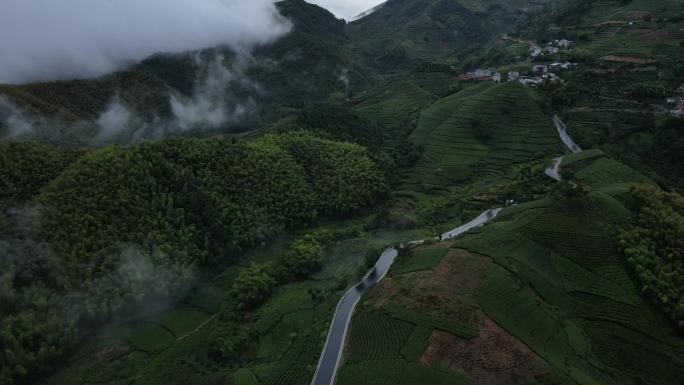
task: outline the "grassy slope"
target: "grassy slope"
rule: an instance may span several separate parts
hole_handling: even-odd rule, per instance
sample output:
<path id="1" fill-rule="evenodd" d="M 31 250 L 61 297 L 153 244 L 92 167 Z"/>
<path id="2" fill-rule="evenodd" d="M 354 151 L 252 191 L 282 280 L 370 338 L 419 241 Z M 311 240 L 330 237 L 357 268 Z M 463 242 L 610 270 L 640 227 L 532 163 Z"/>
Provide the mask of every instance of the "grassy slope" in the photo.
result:
<path id="1" fill-rule="evenodd" d="M 684 7 L 679 0 L 652 1 L 646 0 L 619 1 L 614 0 L 597 0 L 583 13 L 575 15 L 573 24 L 563 26 L 557 36 L 584 37 L 575 39 L 579 44 L 574 53 L 588 60 L 580 65 L 579 69 L 563 77 L 581 90 L 571 105 L 562 105 L 564 117 L 571 133 L 582 147 L 597 147 L 654 178 L 657 172 L 662 178 L 659 183 L 681 188 L 684 183 L 681 172 L 677 170 L 682 137 L 676 130 L 664 130 L 654 128 L 662 125 L 667 117 L 668 106 L 664 103 L 666 97 L 673 96 L 674 88 L 684 81 L 681 69 L 681 59 L 684 54 Z M 630 95 L 630 87 L 647 86 L 662 90 L 662 94 L 647 96 Z M 647 63 L 628 63 L 602 60 L 607 56 L 632 57 L 651 61 Z"/>
<path id="2" fill-rule="evenodd" d="M 684 12 L 680 1 L 674 0 L 651 1 L 647 0 L 634 0 L 627 2 L 623 2 L 611 0 L 600 0 L 595 3 L 583 18 L 581 22 L 571 27 L 568 31 L 592 32 L 593 37 L 590 43 L 582 48 L 598 56 L 614 55 L 659 58 L 664 59 L 677 54 L 679 42 L 682 38 L 681 26 L 683 22 L 657 22 L 661 18 L 667 19 Z M 644 19 L 645 14 L 650 14 L 650 20 Z M 635 21 L 635 25 L 629 26 L 628 21 Z"/>
<path id="3" fill-rule="evenodd" d="M 440 184 L 459 183 L 472 178 L 503 177 L 510 176 L 512 168 L 517 168 L 543 158 L 547 158 L 562 151 L 560 147 L 550 119 L 543 114 L 535 102 L 534 96 L 530 90 L 515 82 L 498 85 L 492 82 L 478 84 L 439 101 L 421 113 L 420 122 L 410 137 L 418 144 L 425 147 L 424 158 L 415 168 L 413 177 L 424 183 Z M 491 139 L 480 139 L 476 138 L 471 127 L 477 120 L 493 128 Z"/>
<path id="4" fill-rule="evenodd" d="M 221 273 L 203 278 L 204 282 L 184 302 L 172 308 L 143 310 L 128 320 L 118 320 L 102 327 L 68 359 L 63 368 L 42 383 L 52 385 L 71 385 L 100 383 L 115 384 L 164 384 L 175 385 L 229 383 L 238 385 L 295 384 L 308 384 L 311 378 L 326 336 L 329 320 L 339 298 L 339 288 L 358 278 L 357 270 L 363 263 L 363 256 L 370 247 L 381 248 L 404 239 L 420 238 L 427 235 L 386 229 L 364 232 L 370 218 L 360 217 L 347 220 L 324 221 L 315 230 L 349 233 L 347 237 L 332 244 L 326 252 L 324 269 L 315 275 L 313 279 L 287 285 L 279 289 L 275 295 L 246 319 L 241 327 L 249 327 L 253 332 L 254 337 L 239 366 L 229 366 L 213 360 L 208 355 L 210 333 L 214 315 L 224 306 L 230 306 L 231 298 L 227 294 L 239 272 L 252 261 L 263 262 L 272 260 L 287 250 L 287 237 L 265 247 L 248 252 L 239 264 L 228 268 Z"/>
<path id="5" fill-rule="evenodd" d="M 621 199 L 631 183 L 649 181 L 645 177 L 594 150 L 585 156 L 576 155 L 569 158 L 564 165 L 580 182 L 590 184 L 594 190 L 581 201 L 557 201 L 547 199 L 508 208 L 497 221 L 458 240 L 452 247 L 467 249 L 477 253 L 462 259 L 453 281 L 464 280 L 468 277 L 482 276 L 476 291 L 461 288 L 449 294 L 451 308 L 459 313 L 477 311 L 486 314 L 509 333 L 523 342 L 549 365 L 547 374 L 540 376 L 535 384 L 674 384 L 684 376 L 684 342 L 669 324 L 640 297 L 614 246 L 618 226 L 631 218 Z M 391 367 L 403 368 L 410 363 L 416 365 L 425 348 L 429 334 L 415 329 L 412 334 L 393 333 L 385 340 L 378 338 L 368 351 L 385 352 L 363 364 L 356 363 L 357 350 L 364 346 L 354 333 L 373 335 L 366 321 L 374 317 L 391 317 L 382 322 L 393 322 L 392 313 L 377 313 L 395 301 L 414 306 L 431 307 L 419 296 L 424 292 L 445 292 L 450 286 L 434 277 L 441 268 L 425 258 L 434 246 L 398 260 L 387 281 L 375 288 L 354 319 L 345 364 L 340 372 L 340 384 L 404 384 L 398 378 L 382 377 Z M 462 383 L 463 379 L 453 373 L 448 383 Z M 392 347 L 403 341 L 405 351 L 397 353 Z M 412 265 L 432 273 L 410 273 Z"/>

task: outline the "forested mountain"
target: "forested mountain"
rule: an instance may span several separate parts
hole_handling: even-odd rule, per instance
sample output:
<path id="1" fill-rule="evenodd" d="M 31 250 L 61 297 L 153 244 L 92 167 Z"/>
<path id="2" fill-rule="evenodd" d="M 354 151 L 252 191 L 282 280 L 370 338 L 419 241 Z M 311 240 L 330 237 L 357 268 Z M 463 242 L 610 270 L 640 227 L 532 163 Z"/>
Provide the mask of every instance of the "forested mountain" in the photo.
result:
<path id="1" fill-rule="evenodd" d="M 123 309 L 160 296 L 174 298 L 184 295 L 192 282 L 195 269 L 235 262 L 234 253 L 268 239 L 283 229 L 302 225 L 325 215 L 343 214 L 373 202 L 386 188 L 384 176 L 369 157 L 366 149 L 350 144 L 327 141 L 303 132 L 293 132 L 286 134 L 272 135 L 247 143 L 233 143 L 229 140 L 170 139 L 123 148 L 111 147 L 77 154 L 37 144 L 2 143 L 2 184 L 8 188 L 3 200 L 3 305 L 2 338 L 4 350 L 3 381 L 30 375 L 49 362 L 78 337 L 78 325 L 102 320 Z"/>
<path id="2" fill-rule="evenodd" d="M 444 62 L 453 65 L 466 58 L 469 53 L 507 30 L 512 25 L 523 19 L 532 11 L 539 8 L 539 2 L 523 0 L 454 1 L 448 0 L 389 0 L 379 9 L 368 16 L 350 24 L 349 33 L 359 47 L 358 55 L 362 57 L 366 64 L 383 72 L 405 69 L 409 69 L 422 62 Z"/>
<path id="3" fill-rule="evenodd" d="M 348 22 L 305 0 L 277 1 L 277 11 L 292 25 L 288 34 L 244 52 L 227 45 L 174 54 L 159 53 L 101 78 L 0 86 L 0 384 L 161 384 L 300 385 L 320 379 L 319 361 L 347 293 L 361 293 L 355 313 L 349 313 L 332 378 L 337 384 L 370 385 L 681 385 L 684 372 L 683 193 L 684 99 L 684 2 L 677 0 L 389 0 L 360 19 Z M 385 275 L 374 265 L 395 250 L 399 254 Z M 470 230 L 453 239 L 443 236 L 463 224 Z M 486 218 L 486 227 L 469 226 L 473 218 Z M 361 278 L 382 280 L 368 288 Z"/>

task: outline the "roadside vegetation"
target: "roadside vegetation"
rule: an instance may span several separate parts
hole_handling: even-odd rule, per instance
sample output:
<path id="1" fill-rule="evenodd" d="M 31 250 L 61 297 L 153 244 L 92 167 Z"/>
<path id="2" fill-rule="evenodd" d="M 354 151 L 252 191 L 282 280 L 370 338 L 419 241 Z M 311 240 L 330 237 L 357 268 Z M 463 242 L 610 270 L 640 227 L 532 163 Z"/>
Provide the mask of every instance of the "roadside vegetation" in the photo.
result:
<path id="1" fill-rule="evenodd" d="M 665 314 L 681 331 L 684 325 L 684 259 L 684 200 L 678 193 L 667 193 L 651 186 L 635 186 L 631 192 L 632 201 L 636 215 L 636 223 L 621 232 L 619 247 L 640 283 L 640 292 Z"/>
<path id="2" fill-rule="evenodd" d="M 324 215 L 345 214 L 369 204 L 386 190 L 385 178 L 364 147 L 325 140 L 303 132 L 273 134 L 247 144 L 218 139 L 204 140 L 177 138 L 125 147 L 109 147 L 76 155 L 45 146 L 2 144 L 13 151 L 3 152 L 3 184 L 9 186 L 3 226 L 3 311 L 2 332 L 5 381 L 38 373 L 82 336 L 81 328 L 158 297 L 181 300 L 193 284 L 198 268 L 237 263 L 236 253 L 279 235 L 284 230 L 303 226 Z M 301 238 L 274 268 L 279 271 L 271 273 L 267 265 L 255 265 L 239 275 L 233 290 L 243 307 L 252 307 L 268 299 L 276 283 L 305 277 L 320 268 L 321 246 L 315 238 Z M 26 163 L 43 158 L 50 159 L 44 167 L 26 167 Z M 14 151 L 21 146 L 37 151 Z M 11 199 L 20 195 L 26 202 Z"/>
<path id="3" fill-rule="evenodd" d="M 373 266 L 386 246 L 416 239 L 433 239 L 493 207 L 506 207 L 494 222 L 449 242 L 431 242 L 402 251 L 385 280 L 365 294 L 351 323 L 337 382 L 341 385 L 598 385 L 669 385 L 684 375 L 682 256 L 683 120 L 668 116 L 664 101 L 683 82 L 682 0 L 580 0 L 536 2 L 513 0 L 392 1 L 366 19 L 346 24 L 320 8 L 298 0 L 277 3 L 294 25 L 291 35 L 257 50 L 246 74 L 268 91 L 255 96 L 259 115 L 224 131 L 251 131 L 245 137 L 229 134 L 203 139 L 180 137 L 92 149 L 69 150 L 35 142 L 0 141 L 0 384 L 183 384 L 287 385 L 311 383 L 339 296 Z M 0 91 L 29 113 L 70 122 L 96 118 L 115 94 L 143 116 L 168 116 L 168 88 L 191 94 L 195 75 L 189 55 L 154 56 L 129 71 L 99 79 L 1 87 Z M 561 74 L 563 83 L 544 82 L 535 88 L 512 82 L 459 80 L 458 74 L 479 67 L 531 76 L 533 63 L 577 62 Z M 574 49 L 534 59 L 529 46 L 562 38 L 573 39 Z M 568 156 L 551 119 L 556 113 L 568 124 L 568 132 L 585 151 Z M 69 131 L 57 128 L 37 138 L 49 142 L 56 134 L 68 148 L 78 147 L 78 126 Z M 562 155 L 559 184 L 543 174 L 551 161 Z"/>

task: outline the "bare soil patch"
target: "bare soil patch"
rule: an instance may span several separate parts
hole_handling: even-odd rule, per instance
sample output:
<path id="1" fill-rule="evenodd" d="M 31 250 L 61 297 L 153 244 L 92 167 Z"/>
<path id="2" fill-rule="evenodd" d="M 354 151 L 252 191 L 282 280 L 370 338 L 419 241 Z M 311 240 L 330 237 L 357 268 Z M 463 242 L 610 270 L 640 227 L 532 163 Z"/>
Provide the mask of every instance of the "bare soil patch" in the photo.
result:
<path id="1" fill-rule="evenodd" d="M 127 353 L 132 349 L 126 345 L 116 345 L 114 346 L 106 347 L 94 353 L 94 355 L 98 360 L 103 361 L 110 361 Z"/>
<path id="2" fill-rule="evenodd" d="M 627 12 L 627 16 L 632 20 L 641 20 L 645 18 L 647 16 L 652 14 L 648 11 L 644 11 L 634 10 L 635 11 L 631 11 Z"/>
<path id="3" fill-rule="evenodd" d="M 382 307 L 394 297 L 399 291 L 399 290 L 393 278 L 389 277 L 379 283 L 369 291 L 368 296 L 369 300 L 377 307 Z"/>
<path id="4" fill-rule="evenodd" d="M 525 344 L 509 334 L 485 315 L 481 314 L 478 323 L 478 336 L 469 340 L 458 337 L 443 331 L 435 330 L 432 334 L 425 352 L 419 361 L 423 364 L 430 366 L 436 364 L 466 376 L 478 385 L 519 385 L 531 382 L 538 376 L 549 370 L 549 365 L 528 348 Z"/>
<path id="5" fill-rule="evenodd" d="M 643 64 L 653 64 L 657 62 L 652 59 L 635 57 L 627 56 L 622 56 L 608 55 L 600 58 L 605 61 L 620 62 L 628 63 Z"/>
<path id="6" fill-rule="evenodd" d="M 672 40 L 676 39 L 677 35 L 671 31 L 663 29 L 660 30 L 650 31 L 638 35 L 637 40 L 645 42 L 660 42 Z"/>
<path id="7" fill-rule="evenodd" d="M 650 65 L 648 66 L 641 67 L 635 68 L 630 70 L 630 72 L 655 72 L 657 71 L 657 67 L 654 65 Z"/>
<path id="8" fill-rule="evenodd" d="M 476 296 L 486 267 L 490 260 L 490 258 L 459 249 L 450 249 L 441 262 L 431 271 L 425 271 L 405 274 L 393 279 L 399 288 L 394 300 L 420 312 L 425 312 L 437 317 L 457 320 L 464 323 L 474 325 L 477 320 L 479 309 Z M 431 249 L 437 245 L 431 245 Z"/>
<path id="9" fill-rule="evenodd" d="M 606 21 L 599 23 L 595 24 L 595 26 L 610 25 L 623 25 L 627 24 L 625 21 L 621 20 L 608 20 L 610 21 Z"/>

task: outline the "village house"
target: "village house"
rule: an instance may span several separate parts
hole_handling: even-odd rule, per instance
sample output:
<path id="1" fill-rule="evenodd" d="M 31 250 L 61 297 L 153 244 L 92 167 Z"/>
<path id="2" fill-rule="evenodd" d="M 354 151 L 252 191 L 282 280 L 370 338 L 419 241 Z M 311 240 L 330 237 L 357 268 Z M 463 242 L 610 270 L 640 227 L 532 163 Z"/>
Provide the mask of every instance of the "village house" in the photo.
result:
<path id="1" fill-rule="evenodd" d="M 488 78 L 492 75 L 490 70 L 480 69 L 476 69 L 474 72 L 475 76 L 479 78 Z"/>
<path id="2" fill-rule="evenodd" d="M 494 82 L 500 83 L 502 79 L 502 74 L 498 72 L 497 72 L 493 74 L 491 78 Z"/>
<path id="3" fill-rule="evenodd" d="M 547 72 L 548 72 L 548 66 L 544 65 L 533 65 L 532 70 L 534 73 L 539 74 L 543 74 Z"/>
<path id="4" fill-rule="evenodd" d="M 536 46 L 531 46 L 529 52 L 531 57 L 537 57 L 541 55 L 542 54 L 542 50 L 540 47 Z"/>
<path id="5" fill-rule="evenodd" d="M 674 97 L 672 98 L 668 98 L 668 104 L 673 104 L 676 106 L 671 110 L 670 111 L 670 115 L 681 118 L 684 117 L 684 97 Z"/>
<path id="6" fill-rule="evenodd" d="M 517 80 L 524 85 L 532 87 L 534 87 L 542 83 L 543 79 L 539 77 L 533 77 L 535 78 L 527 77 L 522 77 Z"/>
<path id="7" fill-rule="evenodd" d="M 561 39 L 555 41 L 557 47 L 563 48 L 566 49 L 572 48 L 574 45 L 573 41 L 572 41 L 565 39 Z"/>
<path id="8" fill-rule="evenodd" d="M 478 192 L 474 194 L 473 199 L 477 201 L 488 201 L 492 199 L 491 195 L 489 193 L 485 192 Z"/>
<path id="9" fill-rule="evenodd" d="M 577 65 L 576 63 L 566 62 L 560 63 L 562 62 L 556 62 L 549 65 L 550 70 L 557 70 L 555 71 L 562 70 L 566 70 L 571 68 Z"/>
<path id="10" fill-rule="evenodd" d="M 463 81 L 483 81 L 492 79 L 492 74 L 490 70 L 481 69 L 477 69 L 471 72 L 467 72 L 458 76 L 458 80 Z"/>
<path id="11" fill-rule="evenodd" d="M 548 47 L 545 47 L 543 52 L 546 54 L 555 54 L 561 51 L 560 50 L 558 47 L 550 46 L 546 46 Z"/>
<path id="12" fill-rule="evenodd" d="M 553 83 L 556 83 L 561 81 L 561 78 L 557 75 L 553 73 L 550 72 L 542 75 L 542 80 L 547 80 Z"/>
<path id="13" fill-rule="evenodd" d="M 510 81 L 514 81 L 516 80 L 520 77 L 520 73 L 516 71 L 511 71 L 507 74 L 509 82 Z"/>

